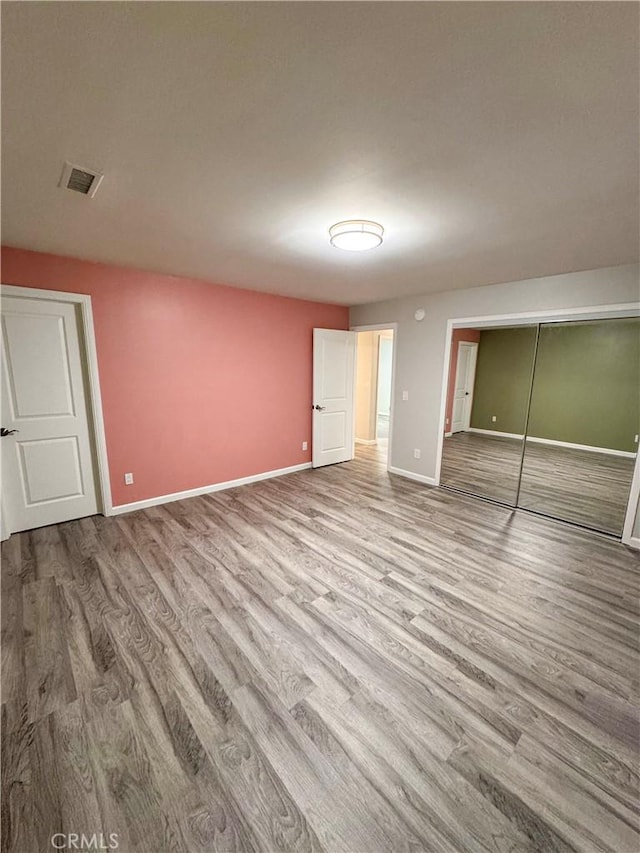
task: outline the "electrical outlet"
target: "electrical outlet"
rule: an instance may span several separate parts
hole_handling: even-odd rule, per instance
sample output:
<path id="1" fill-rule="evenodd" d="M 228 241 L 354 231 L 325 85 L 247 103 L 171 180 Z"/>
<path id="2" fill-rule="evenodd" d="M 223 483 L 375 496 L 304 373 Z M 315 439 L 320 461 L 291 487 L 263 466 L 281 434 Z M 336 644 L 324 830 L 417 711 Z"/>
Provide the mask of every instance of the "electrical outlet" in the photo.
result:
<path id="1" fill-rule="evenodd" d="M 133 473 L 125 473 L 124 478 L 125 485 L 132 485 L 134 482 L 134 478 Z"/>
<path id="2" fill-rule="evenodd" d="M 302 449 L 303 451 L 307 451 L 308 449 L 308 443 L 307 441 L 303 441 L 302 444 Z"/>
<path id="3" fill-rule="evenodd" d="M 637 443 L 639 442 L 639 436 L 637 433 L 634 438 L 634 442 Z"/>
<path id="4" fill-rule="evenodd" d="M 420 459 L 421 457 L 421 453 L 420 449 L 414 449 L 414 458 L 416 459 Z"/>
<path id="5" fill-rule="evenodd" d="M 495 423 L 497 420 L 497 418 L 494 414 L 491 418 L 491 421 Z"/>
<path id="6" fill-rule="evenodd" d="M 447 416 L 446 420 L 446 424 L 448 427 L 449 423 L 449 419 Z"/>
<path id="7" fill-rule="evenodd" d="M 409 397 L 409 393 L 407 390 L 403 390 L 405 391 L 402 391 L 402 400 L 404 401 L 408 401 Z"/>

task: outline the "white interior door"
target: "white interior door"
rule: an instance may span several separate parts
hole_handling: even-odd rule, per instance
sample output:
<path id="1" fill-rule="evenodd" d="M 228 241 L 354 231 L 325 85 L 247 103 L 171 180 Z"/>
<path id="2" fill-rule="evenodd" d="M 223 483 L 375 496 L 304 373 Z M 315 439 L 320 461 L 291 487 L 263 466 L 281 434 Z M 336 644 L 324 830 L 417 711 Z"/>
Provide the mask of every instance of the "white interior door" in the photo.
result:
<path id="1" fill-rule="evenodd" d="M 84 372 L 81 359 L 80 321 L 76 304 L 39 299 L 3 296 L 1 305 L 3 366 L 2 375 L 2 427 L 17 432 L 0 438 L 2 450 L 2 499 L 7 533 L 43 526 L 97 513 L 97 499 Z"/>
<path id="2" fill-rule="evenodd" d="M 458 352 L 453 404 L 452 417 L 452 433 L 469 430 L 472 405 L 478 343 L 459 342 L 458 347 Z"/>
<path id="3" fill-rule="evenodd" d="M 313 468 L 351 460 L 354 455 L 354 386 L 356 333 L 336 330 L 313 329 L 313 431 L 312 462 Z"/>

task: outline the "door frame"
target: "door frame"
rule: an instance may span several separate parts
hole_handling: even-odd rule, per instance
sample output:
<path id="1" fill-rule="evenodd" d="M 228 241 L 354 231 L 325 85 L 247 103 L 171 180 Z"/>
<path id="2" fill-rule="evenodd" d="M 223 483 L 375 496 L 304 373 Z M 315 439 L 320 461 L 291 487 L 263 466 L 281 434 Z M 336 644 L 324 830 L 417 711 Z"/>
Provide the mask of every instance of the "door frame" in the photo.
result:
<path id="1" fill-rule="evenodd" d="M 581 320 L 597 320 L 630 317 L 640 317 L 640 302 L 624 303 L 506 314 L 486 315 L 447 319 L 441 391 L 441 400 L 434 485 L 439 486 L 440 482 L 448 384 L 448 375 L 451 357 L 452 331 L 457 328 L 492 328 L 502 326 L 530 325 L 539 323 L 566 322 Z M 640 447 L 637 453 L 631 489 L 627 506 L 621 539 L 622 543 L 640 549 L 640 539 L 632 537 L 636 514 L 640 509 Z"/>
<path id="2" fill-rule="evenodd" d="M 398 329 L 398 322 L 390 322 L 367 325 L 350 326 L 350 331 L 358 332 L 373 331 L 382 331 L 389 330 L 393 331 L 392 363 L 390 405 L 389 432 L 387 450 L 387 471 L 393 472 L 391 462 L 393 430 L 393 425 L 395 410 L 395 400 L 396 366 L 397 362 L 396 353 Z M 354 383 L 354 405 L 355 399 L 356 387 Z M 355 417 L 354 419 L 354 441 L 355 439 Z M 356 364 L 357 362 L 357 349 L 356 351 Z"/>
<path id="3" fill-rule="evenodd" d="M 86 358 L 83 368 L 87 382 L 88 422 L 91 435 L 92 458 L 96 478 L 98 511 L 105 516 L 112 515 L 112 502 L 103 414 L 91 295 L 1 284 L 0 289 L 0 297 L 15 297 L 45 301 L 70 303 L 79 306 L 79 339 Z M 12 531 L 2 528 L 0 535 L 2 539 L 8 538 Z"/>
<path id="4" fill-rule="evenodd" d="M 465 414 L 462 431 L 469 431 L 473 401 L 475 377 L 477 365 L 477 360 L 479 347 L 479 343 L 468 341 L 459 341 L 458 344 L 456 368 L 456 375 L 454 378 L 454 406 L 455 404 L 455 385 L 457 385 L 458 373 L 460 365 L 460 350 L 462 346 L 473 347 L 472 364 L 472 376 L 473 380 L 471 390 L 469 394 L 468 406 Z M 453 435 L 453 409 L 452 411 L 450 428 Z"/>

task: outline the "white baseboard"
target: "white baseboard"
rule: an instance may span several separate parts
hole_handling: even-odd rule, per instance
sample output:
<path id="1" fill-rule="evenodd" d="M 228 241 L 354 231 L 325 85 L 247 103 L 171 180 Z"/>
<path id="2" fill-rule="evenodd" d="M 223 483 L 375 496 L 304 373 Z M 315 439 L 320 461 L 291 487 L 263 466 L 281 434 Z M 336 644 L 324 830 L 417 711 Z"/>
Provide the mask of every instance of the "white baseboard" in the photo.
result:
<path id="1" fill-rule="evenodd" d="M 527 436 L 527 441 L 570 449 L 581 450 L 619 456 L 629 458 L 635 458 L 636 454 L 634 452 L 624 451 L 603 447 L 579 444 L 531 436 Z M 514 434 L 496 431 L 477 428 L 469 428 L 469 432 L 484 434 L 496 437 L 503 437 L 521 440 L 525 437 L 520 434 Z"/>
<path id="2" fill-rule="evenodd" d="M 528 436 L 527 440 L 532 442 L 563 447 L 569 449 L 581 450 L 619 456 L 629 458 L 635 458 L 636 454 L 632 452 L 613 449 L 595 446 L 578 444 Z"/>
<path id="3" fill-rule="evenodd" d="M 445 438 L 448 438 L 452 436 L 454 434 L 451 432 L 446 432 L 444 435 Z"/>
<path id="4" fill-rule="evenodd" d="M 405 470 L 390 466 L 388 469 L 389 473 L 395 474 L 427 485 L 435 486 L 436 484 L 435 478 L 429 477 Z"/>
<path id="5" fill-rule="evenodd" d="M 354 440 L 356 444 L 366 445 L 367 446 L 374 445 L 377 443 L 375 439 L 373 440 L 367 440 L 356 438 Z"/>
<path id="6" fill-rule="evenodd" d="M 521 440 L 525 437 L 523 434 L 516 434 L 485 429 L 475 428 L 470 427 L 468 431 L 473 433 L 484 434 L 495 437 L 501 437 Z"/>
<path id="7" fill-rule="evenodd" d="M 636 537 L 627 537 L 629 538 L 622 537 L 622 544 L 635 549 L 640 550 L 640 538 Z"/>
<path id="8" fill-rule="evenodd" d="M 130 503 L 113 507 L 108 515 L 118 515 L 167 503 L 248 484 L 312 468 L 311 461 L 301 464 L 280 469 L 273 470 L 233 480 L 205 486 Z"/>

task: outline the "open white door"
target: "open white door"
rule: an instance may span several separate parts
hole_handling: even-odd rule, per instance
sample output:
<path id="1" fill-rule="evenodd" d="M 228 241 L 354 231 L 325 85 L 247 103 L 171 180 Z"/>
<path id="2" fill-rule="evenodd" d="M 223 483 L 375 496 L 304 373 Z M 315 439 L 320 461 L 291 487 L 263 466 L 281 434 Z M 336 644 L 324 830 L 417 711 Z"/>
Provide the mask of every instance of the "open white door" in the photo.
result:
<path id="1" fill-rule="evenodd" d="M 469 430 L 472 406 L 478 345 L 478 343 L 460 342 L 458 346 L 458 352 L 452 415 L 452 433 Z"/>
<path id="2" fill-rule="evenodd" d="M 9 433 L 0 438 L 2 450 L 2 502 L 8 534 L 97 513 L 97 499 L 84 372 L 81 357 L 79 316 L 77 306 L 69 302 L 7 296 L 2 297 L 2 345 L 4 366 L 2 372 L 2 427 Z"/>
<path id="3" fill-rule="evenodd" d="M 313 329 L 313 429 L 312 464 L 313 468 L 351 460 L 354 456 L 354 386 L 356 333 L 336 330 Z"/>

